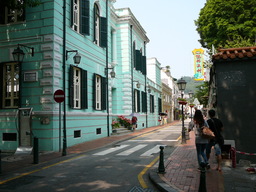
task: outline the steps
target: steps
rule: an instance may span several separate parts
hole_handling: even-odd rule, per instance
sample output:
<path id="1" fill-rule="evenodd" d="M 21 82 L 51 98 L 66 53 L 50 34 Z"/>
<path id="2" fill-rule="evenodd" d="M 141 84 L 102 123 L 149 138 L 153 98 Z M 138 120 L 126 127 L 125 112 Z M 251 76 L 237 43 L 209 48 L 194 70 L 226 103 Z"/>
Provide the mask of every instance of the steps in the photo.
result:
<path id="1" fill-rule="evenodd" d="M 131 129 L 130 131 L 129 129 L 124 127 L 119 127 L 121 128 L 117 128 L 113 129 L 111 135 L 115 135 L 126 134 L 131 133 Z"/>

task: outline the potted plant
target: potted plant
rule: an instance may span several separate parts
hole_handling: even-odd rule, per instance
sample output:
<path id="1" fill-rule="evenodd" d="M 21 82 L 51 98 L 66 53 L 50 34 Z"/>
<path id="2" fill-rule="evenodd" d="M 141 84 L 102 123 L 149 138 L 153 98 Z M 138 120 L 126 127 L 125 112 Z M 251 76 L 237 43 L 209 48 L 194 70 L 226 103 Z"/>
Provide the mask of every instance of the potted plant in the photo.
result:
<path id="1" fill-rule="evenodd" d="M 117 119 L 118 121 L 121 125 L 122 126 L 124 126 L 125 122 L 125 117 L 121 115 L 120 116 L 119 115 Z"/>
<path id="2" fill-rule="evenodd" d="M 187 100 L 183 98 L 178 98 L 178 103 L 182 105 L 186 105 L 187 104 Z"/>
<path id="3" fill-rule="evenodd" d="M 192 108 L 196 105 L 192 103 L 191 103 L 188 105 Z"/>
<path id="4" fill-rule="evenodd" d="M 120 123 L 118 121 L 114 120 L 112 120 L 112 132 L 114 133 L 118 131 L 115 129 L 120 127 Z"/>

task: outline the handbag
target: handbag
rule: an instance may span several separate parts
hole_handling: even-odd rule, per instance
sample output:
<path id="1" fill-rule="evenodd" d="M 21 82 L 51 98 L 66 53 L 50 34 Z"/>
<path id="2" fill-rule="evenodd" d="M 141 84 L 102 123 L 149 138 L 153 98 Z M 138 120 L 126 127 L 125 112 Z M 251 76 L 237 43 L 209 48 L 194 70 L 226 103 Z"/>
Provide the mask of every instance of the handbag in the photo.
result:
<path id="1" fill-rule="evenodd" d="M 215 137 L 213 130 L 212 132 L 211 129 L 209 127 L 203 126 L 202 128 L 201 135 L 203 138 L 210 139 L 214 139 Z"/>

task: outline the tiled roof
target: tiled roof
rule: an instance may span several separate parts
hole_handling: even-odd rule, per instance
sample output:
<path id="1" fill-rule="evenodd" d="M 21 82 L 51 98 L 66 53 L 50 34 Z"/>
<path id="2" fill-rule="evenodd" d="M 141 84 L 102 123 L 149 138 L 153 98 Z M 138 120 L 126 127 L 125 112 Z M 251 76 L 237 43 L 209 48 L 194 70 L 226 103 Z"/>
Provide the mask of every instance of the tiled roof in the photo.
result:
<path id="1" fill-rule="evenodd" d="M 236 48 L 222 49 L 218 49 L 219 52 L 217 54 L 213 55 L 213 60 L 217 60 L 224 59 L 224 60 L 229 59 L 243 58 L 247 57 L 251 57 L 256 56 L 256 46 L 254 47 L 246 47 Z"/>

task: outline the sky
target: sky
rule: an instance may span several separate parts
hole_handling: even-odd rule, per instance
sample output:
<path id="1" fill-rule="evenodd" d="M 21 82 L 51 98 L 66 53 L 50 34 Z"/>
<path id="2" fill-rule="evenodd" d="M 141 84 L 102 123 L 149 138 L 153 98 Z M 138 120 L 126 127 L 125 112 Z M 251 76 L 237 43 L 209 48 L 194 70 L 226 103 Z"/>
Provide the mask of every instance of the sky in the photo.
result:
<path id="1" fill-rule="evenodd" d="M 200 9 L 204 7 L 206 0 L 130 0 L 117 0 L 114 4 L 114 8 L 125 8 L 129 7 L 134 15 L 146 32 L 146 34 L 150 41 L 147 45 L 146 50 L 146 54 L 147 58 L 155 57 L 161 63 L 161 67 L 170 66 L 171 70 L 171 74 L 173 77 L 178 79 L 184 76 L 193 76 L 194 72 L 193 62 L 194 62 L 192 51 L 202 47 L 198 41 L 200 38 L 196 30 L 196 27 L 193 21 L 198 20 Z"/>

